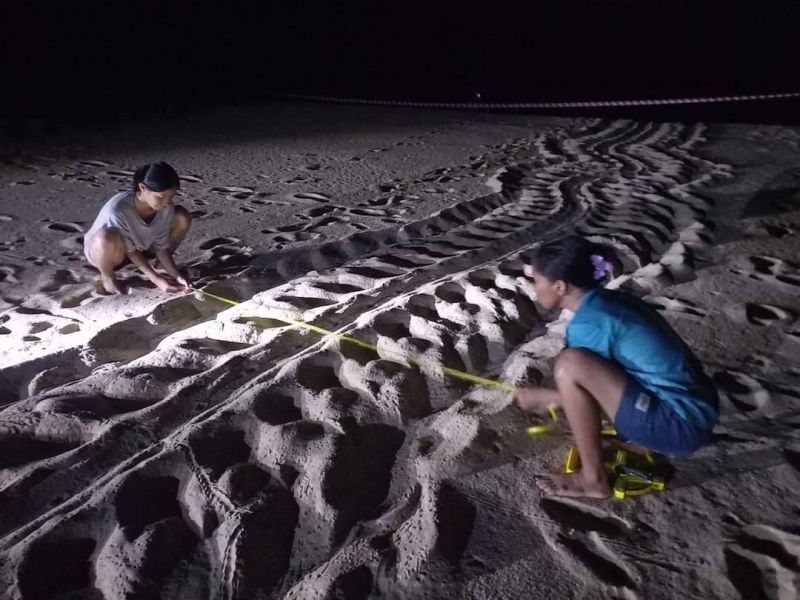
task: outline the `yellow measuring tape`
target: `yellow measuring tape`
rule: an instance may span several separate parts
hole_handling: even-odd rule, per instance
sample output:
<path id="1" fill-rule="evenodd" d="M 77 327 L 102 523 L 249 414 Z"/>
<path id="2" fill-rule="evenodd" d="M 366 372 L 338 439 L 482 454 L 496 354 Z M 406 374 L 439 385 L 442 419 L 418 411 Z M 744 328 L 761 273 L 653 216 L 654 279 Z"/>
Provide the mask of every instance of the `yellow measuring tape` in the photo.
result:
<path id="1" fill-rule="evenodd" d="M 440 369 L 446 374 L 461 380 L 497 388 L 507 392 L 515 392 L 516 388 L 511 385 L 495 380 L 479 376 L 442 365 L 425 361 L 398 353 L 391 353 L 416 366 Z M 378 353 L 377 346 L 356 338 L 331 331 L 303 321 L 299 321 L 285 317 L 274 316 L 275 319 L 322 335 L 332 336 L 338 339 Z M 558 419 L 556 409 L 554 405 L 548 407 L 552 422 L 546 424 L 533 426 L 526 428 L 526 434 L 537 435 L 554 431 Z M 197 288 L 189 287 L 191 291 L 196 292 L 218 301 L 234 306 L 242 303 L 225 298 Z"/>

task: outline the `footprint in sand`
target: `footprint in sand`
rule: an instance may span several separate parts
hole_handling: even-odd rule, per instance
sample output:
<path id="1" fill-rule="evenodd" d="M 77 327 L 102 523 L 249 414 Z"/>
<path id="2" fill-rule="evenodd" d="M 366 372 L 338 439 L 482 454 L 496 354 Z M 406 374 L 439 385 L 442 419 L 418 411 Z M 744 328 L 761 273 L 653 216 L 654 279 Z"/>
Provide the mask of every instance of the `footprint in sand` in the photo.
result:
<path id="1" fill-rule="evenodd" d="M 53 327 L 53 324 L 45 321 L 42 321 L 31 324 L 28 334 L 33 335 L 38 334 L 49 329 Z"/>
<path id="2" fill-rule="evenodd" d="M 299 193 L 293 194 L 293 197 L 298 199 L 305 200 L 309 200 L 322 203 L 327 203 L 331 201 L 331 197 L 327 195 L 321 193 L 307 192 Z"/>
<path id="3" fill-rule="evenodd" d="M 454 304 L 458 304 L 466 301 L 464 288 L 454 282 L 449 282 L 438 286 L 434 292 L 435 296 L 446 302 Z"/>
<path id="4" fill-rule="evenodd" d="M 557 538 L 558 543 L 579 563 L 587 569 L 599 580 L 610 586 L 621 588 L 628 593 L 621 597 L 635 597 L 635 593 L 631 592 L 639 587 L 638 578 L 623 561 L 621 557 L 594 531 L 584 536 L 574 536 L 570 537 L 562 533 Z"/>
<path id="5" fill-rule="evenodd" d="M 787 271 L 787 264 L 782 260 L 774 257 L 762 255 L 756 255 L 748 257 L 756 272 L 763 274 L 773 275 Z"/>
<path id="6" fill-rule="evenodd" d="M 16 275 L 19 269 L 15 267 L 2 265 L 0 268 L 0 282 L 11 283 L 18 283 L 19 280 Z"/>
<path id="7" fill-rule="evenodd" d="M 783 449 L 784 456 L 789 464 L 796 470 L 800 473 L 800 448 L 790 448 L 788 447 Z"/>
<path id="8" fill-rule="evenodd" d="M 800 591 L 800 536 L 768 525 L 760 524 L 751 524 L 743 527 L 733 536 L 733 540 L 725 547 L 724 554 L 729 579 L 742 598 L 754 599 L 767 598 L 797 598 Z"/>
<path id="9" fill-rule="evenodd" d="M 40 256 L 25 256 L 25 260 L 30 262 L 37 266 L 52 266 L 52 264 L 46 257 Z"/>
<path id="10" fill-rule="evenodd" d="M 629 537 L 635 530 L 628 522 L 601 509 L 576 500 L 544 498 L 540 504 L 545 513 L 562 526 L 557 540 L 572 556 L 600 579 L 610 585 L 634 589 L 638 587 L 637 576 L 605 540 Z"/>
<path id="11" fill-rule="evenodd" d="M 275 298 L 275 301 L 279 303 L 287 303 L 293 307 L 304 311 L 330 305 L 337 303 L 333 300 L 329 300 L 324 298 L 319 298 L 295 296 L 280 296 Z"/>
<path id="12" fill-rule="evenodd" d="M 341 283 L 326 281 L 314 281 L 312 284 L 313 287 L 331 293 L 341 295 L 346 295 L 364 291 L 364 288 L 359 286 Z"/>
<path id="13" fill-rule="evenodd" d="M 767 304 L 751 303 L 746 303 L 745 308 L 746 319 L 752 324 L 759 326 L 768 326 L 778 322 L 789 323 L 795 320 L 795 314 L 786 309 Z"/>
<path id="14" fill-rule="evenodd" d="M 700 308 L 697 304 L 691 301 L 675 298 L 656 296 L 645 298 L 646 302 L 651 305 L 657 310 L 661 311 L 692 315 L 693 316 L 705 317 L 709 313 L 704 309 Z"/>
<path id="15" fill-rule="evenodd" d="M 319 180 L 315 178 L 311 178 L 300 175 L 296 175 L 290 178 L 283 181 L 286 184 L 291 184 L 304 183 L 308 182 L 315 183 L 319 181 Z"/>
<path id="16" fill-rule="evenodd" d="M 274 250 L 283 250 L 289 244 L 311 240 L 318 238 L 320 234 L 311 234 L 303 232 L 296 233 L 292 233 L 275 235 L 271 240 Z"/>
<path id="17" fill-rule="evenodd" d="M 795 233 L 797 231 L 792 226 L 776 225 L 764 223 L 757 223 L 747 228 L 744 232 L 745 236 L 749 238 L 756 238 L 763 237 L 779 239 L 786 237 Z"/>
<path id="18" fill-rule="evenodd" d="M 83 230 L 79 223 L 71 222 L 63 223 L 58 222 L 54 223 L 51 223 L 47 225 L 42 229 L 50 231 L 55 231 L 67 233 L 83 233 Z"/>
<path id="19" fill-rule="evenodd" d="M 365 208 L 361 209 L 350 209 L 348 212 L 351 214 L 359 216 L 376 217 L 389 217 L 394 216 L 394 213 L 391 211 L 383 209 L 370 209 Z"/>
<path id="20" fill-rule="evenodd" d="M 788 227 L 772 225 L 764 225 L 764 229 L 769 237 L 771 237 L 779 239 L 795 233 L 795 230 Z"/>
<path id="21" fill-rule="evenodd" d="M 342 219 L 335 217 L 326 217 L 308 227 L 308 231 L 315 231 L 328 226 L 339 223 L 343 222 Z"/>
<path id="22" fill-rule="evenodd" d="M 347 210 L 342 207 L 329 205 L 315 208 L 308 211 L 307 216 L 314 218 L 323 216 L 331 212 Z"/>
<path id="23" fill-rule="evenodd" d="M 316 234 L 304 232 L 298 232 L 294 233 L 289 233 L 277 235 L 271 241 L 281 244 L 312 240 L 318 238 L 320 234 Z"/>
<path id="24" fill-rule="evenodd" d="M 366 202 L 359 205 L 360 206 L 370 207 L 383 206 L 387 206 L 390 202 L 390 197 L 381 197 L 379 198 L 371 199 Z"/>
<path id="25" fill-rule="evenodd" d="M 106 174 L 111 176 L 121 178 L 125 178 L 126 180 L 134 175 L 134 171 L 126 170 L 107 170 Z"/>
<path id="26" fill-rule="evenodd" d="M 195 533 L 191 528 L 183 515 L 202 514 L 203 509 L 196 506 L 191 501 L 184 504 L 185 496 L 181 494 L 179 477 L 184 473 L 149 475 L 134 472 L 124 480 L 113 503 L 117 523 L 112 533 L 102 539 L 100 548 L 93 553 L 94 566 L 89 562 L 93 572 L 106 572 L 121 564 L 127 565 L 125 578 L 99 578 L 94 589 L 104 597 L 127 597 L 139 595 L 141 589 L 157 589 L 165 573 L 170 574 L 181 561 L 188 561 L 198 540 Z M 157 575 L 153 575 L 150 565 L 155 559 L 159 564 Z M 140 539 L 153 540 L 146 544 L 139 543 Z M 198 531 L 204 531 L 201 524 Z"/>
<path id="27" fill-rule="evenodd" d="M 73 271 L 66 269 L 58 269 L 53 271 L 47 283 L 45 283 L 39 287 L 40 291 L 48 293 L 52 292 L 56 292 L 60 290 L 65 286 L 74 284 L 83 283 L 82 282 Z"/>
<path id="28" fill-rule="evenodd" d="M 762 255 L 753 255 L 749 259 L 756 273 L 748 275 L 754 279 L 766 280 L 794 287 L 800 287 L 800 272 L 797 264 L 774 257 Z M 731 269 L 731 272 L 740 275 L 746 274 L 739 269 Z"/>
<path id="29" fill-rule="evenodd" d="M 266 229 L 262 230 L 262 233 L 290 233 L 300 231 L 306 229 L 307 224 L 303 223 L 296 223 L 292 224 L 280 226 L 274 229 Z"/>
<path id="30" fill-rule="evenodd" d="M 712 378 L 718 389 L 725 394 L 734 406 L 743 412 L 751 412 L 763 408 L 770 400 L 770 394 L 757 380 L 743 373 L 732 371 L 721 371 L 714 374 Z"/>
<path id="31" fill-rule="evenodd" d="M 595 531 L 610 537 L 625 537 L 633 533 L 633 528 L 630 523 L 599 508 L 579 501 L 566 498 L 561 499 L 551 498 L 544 498 L 540 504 L 545 513 L 558 523 L 565 529 L 575 529 L 581 531 Z"/>
<path id="32" fill-rule="evenodd" d="M 325 598 L 368 598 L 375 585 L 376 579 L 380 581 L 381 573 L 381 566 L 378 567 L 378 575 L 374 574 L 368 565 L 360 565 L 337 576 L 330 585 L 325 594 Z"/>
<path id="33" fill-rule="evenodd" d="M 219 237 L 210 239 L 200 244 L 198 248 L 202 250 L 207 250 L 212 249 L 219 246 L 231 244 L 237 244 L 241 241 L 237 238 L 231 237 Z"/>
<path id="34" fill-rule="evenodd" d="M 253 188 L 240 186 L 220 186 L 216 187 L 212 187 L 210 191 L 225 194 L 237 199 L 246 199 L 253 195 L 255 191 Z"/>
<path id="35" fill-rule="evenodd" d="M 186 174 L 184 175 L 179 176 L 179 180 L 193 183 L 202 183 L 203 181 L 202 177 L 196 175 Z"/>

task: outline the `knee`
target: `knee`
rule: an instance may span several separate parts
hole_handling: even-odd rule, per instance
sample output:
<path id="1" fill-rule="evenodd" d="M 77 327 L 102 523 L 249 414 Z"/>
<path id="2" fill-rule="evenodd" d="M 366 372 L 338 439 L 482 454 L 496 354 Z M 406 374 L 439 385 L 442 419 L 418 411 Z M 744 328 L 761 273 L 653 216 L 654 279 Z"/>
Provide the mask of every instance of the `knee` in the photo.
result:
<path id="1" fill-rule="evenodd" d="M 192 217 L 188 210 L 181 206 L 176 206 L 173 218 L 172 225 L 173 229 L 183 233 L 189 230 L 191 225 Z"/>
<path id="2" fill-rule="evenodd" d="M 124 241 L 120 232 L 113 228 L 103 227 L 92 235 L 89 246 L 89 252 L 95 264 L 118 265 L 124 260 L 126 251 Z"/>
<path id="3" fill-rule="evenodd" d="M 107 252 L 120 252 L 124 253 L 125 249 L 124 241 L 121 234 L 114 228 L 103 227 L 93 234 L 91 241 L 91 245 L 92 249 Z"/>
<path id="4" fill-rule="evenodd" d="M 580 375 L 584 370 L 589 359 L 585 351 L 573 348 L 565 348 L 560 354 L 556 362 L 554 370 L 554 378 L 558 385 L 569 382 L 578 382 Z"/>

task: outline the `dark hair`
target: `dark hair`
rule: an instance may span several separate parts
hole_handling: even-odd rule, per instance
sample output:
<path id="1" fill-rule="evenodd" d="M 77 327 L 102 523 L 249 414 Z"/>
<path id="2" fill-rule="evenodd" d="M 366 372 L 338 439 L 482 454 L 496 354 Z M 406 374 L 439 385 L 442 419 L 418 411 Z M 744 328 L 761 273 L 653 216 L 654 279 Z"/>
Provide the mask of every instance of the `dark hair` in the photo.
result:
<path id="1" fill-rule="evenodd" d="M 139 185 L 141 182 L 150 190 L 156 192 L 161 192 L 171 188 L 180 189 L 180 181 L 177 173 L 173 167 L 166 162 L 160 161 L 147 164 L 138 168 L 135 172 L 133 180 L 133 186 L 134 192 L 138 191 Z"/>
<path id="2" fill-rule="evenodd" d="M 599 287 L 612 272 L 612 264 L 616 258 L 612 250 L 605 246 L 593 243 L 578 235 L 573 234 L 544 244 L 538 248 L 533 260 L 533 266 L 536 271 L 552 282 L 560 280 L 577 287 L 584 288 L 590 288 Z"/>

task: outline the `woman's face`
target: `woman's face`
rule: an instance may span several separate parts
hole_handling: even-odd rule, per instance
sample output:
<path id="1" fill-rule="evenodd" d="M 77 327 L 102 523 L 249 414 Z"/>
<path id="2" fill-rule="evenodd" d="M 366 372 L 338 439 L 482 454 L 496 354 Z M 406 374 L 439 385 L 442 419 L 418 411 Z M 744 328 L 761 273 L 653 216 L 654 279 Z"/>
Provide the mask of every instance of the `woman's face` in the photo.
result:
<path id="1" fill-rule="evenodd" d="M 158 192 L 150 190 L 143 184 L 139 184 L 139 189 L 138 198 L 154 211 L 158 211 L 167 207 L 177 192 L 177 188 L 170 188 L 166 190 Z"/>
<path id="2" fill-rule="evenodd" d="M 559 303 L 564 294 L 566 286 L 563 281 L 552 282 L 536 270 L 535 267 L 528 266 L 525 270 L 527 275 L 533 280 L 534 288 L 537 296 L 537 300 L 540 305 L 547 310 L 554 308 L 559 305 Z"/>

